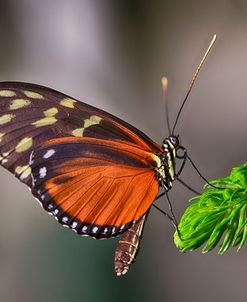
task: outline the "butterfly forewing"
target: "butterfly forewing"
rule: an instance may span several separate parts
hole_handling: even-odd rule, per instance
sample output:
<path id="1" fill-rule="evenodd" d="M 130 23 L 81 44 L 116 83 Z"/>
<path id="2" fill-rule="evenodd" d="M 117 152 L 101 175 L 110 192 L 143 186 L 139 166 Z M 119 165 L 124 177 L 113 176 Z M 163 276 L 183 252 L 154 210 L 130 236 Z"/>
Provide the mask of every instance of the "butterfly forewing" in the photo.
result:
<path id="1" fill-rule="evenodd" d="M 152 203 L 158 190 L 158 183 L 155 171 L 155 156 L 161 153 L 162 149 L 139 130 L 114 116 L 101 110 L 76 100 L 52 89 L 32 84 L 6 82 L 0 84 L 0 156 L 1 164 L 25 183 L 32 188 L 32 192 L 40 201 L 45 209 L 53 213 L 60 222 L 73 228 L 80 234 L 85 234 L 100 238 L 107 238 L 120 233 L 128 228 L 144 214 Z"/>

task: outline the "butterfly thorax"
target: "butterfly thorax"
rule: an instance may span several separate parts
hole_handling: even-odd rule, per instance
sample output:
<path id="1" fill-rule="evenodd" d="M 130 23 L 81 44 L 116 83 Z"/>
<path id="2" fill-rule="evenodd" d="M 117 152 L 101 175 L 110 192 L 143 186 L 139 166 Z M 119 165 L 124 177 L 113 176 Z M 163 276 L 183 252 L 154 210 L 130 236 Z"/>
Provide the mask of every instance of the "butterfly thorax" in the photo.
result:
<path id="1" fill-rule="evenodd" d="M 168 191 L 172 186 L 172 182 L 175 178 L 176 156 L 176 152 L 179 147 L 179 140 L 177 136 L 172 135 L 165 139 L 162 145 L 163 152 L 159 155 L 157 156 L 156 161 L 157 165 L 156 169 L 160 186 L 162 186 Z"/>

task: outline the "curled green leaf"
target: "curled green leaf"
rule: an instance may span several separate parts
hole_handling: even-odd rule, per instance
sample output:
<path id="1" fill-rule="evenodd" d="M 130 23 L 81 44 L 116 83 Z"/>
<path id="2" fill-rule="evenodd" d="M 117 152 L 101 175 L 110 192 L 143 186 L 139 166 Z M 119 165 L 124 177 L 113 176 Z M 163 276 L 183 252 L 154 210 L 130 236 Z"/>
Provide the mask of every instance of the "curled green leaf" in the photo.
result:
<path id="1" fill-rule="evenodd" d="M 186 209 L 181 219 L 178 227 L 179 231 L 174 233 L 174 241 L 176 246 L 183 252 L 195 249 L 204 244 L 203 250 L 204 254 L 219 245 L 219 254 L 224 254 L 231 246 L 238 246 L 238 251 L 243 247 L 247 237 L 247 163 L 239 167 L 234 168 L 231 172 L 229 176 L 221 179 L 217 179 L 210 182 L 213 186 L 207 185 L 204 186 L 204 193 L 191 199 L 192 204 Z"/>

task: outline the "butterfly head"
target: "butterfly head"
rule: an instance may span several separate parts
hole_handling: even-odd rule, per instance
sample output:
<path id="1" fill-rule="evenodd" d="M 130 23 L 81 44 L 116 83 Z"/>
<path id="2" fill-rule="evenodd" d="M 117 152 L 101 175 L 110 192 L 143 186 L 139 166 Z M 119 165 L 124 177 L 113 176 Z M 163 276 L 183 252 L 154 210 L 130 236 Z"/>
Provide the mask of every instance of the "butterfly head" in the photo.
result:
<path id="1" fill-rule="evenodd" d="M 163 142 L 163 147 L 165 150 L 169 150 L 170 151 L 174 150 L 175 153 L 180 147 L 180 140 L 178 135 L 171 134 L 173 135 L 169 135 Z"/>

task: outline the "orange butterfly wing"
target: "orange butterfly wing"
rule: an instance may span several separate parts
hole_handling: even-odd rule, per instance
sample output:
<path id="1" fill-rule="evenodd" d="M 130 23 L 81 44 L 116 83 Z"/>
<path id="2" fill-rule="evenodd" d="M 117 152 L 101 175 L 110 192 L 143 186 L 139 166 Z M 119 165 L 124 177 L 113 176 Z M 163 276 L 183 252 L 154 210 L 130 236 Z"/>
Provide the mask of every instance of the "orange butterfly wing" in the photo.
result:
<path id="1" fill-rule="evenodd" d="M 68 138 L 52 139 L 32 153 L 31 164 L 34 186 L 33 193 L 41 202 L 45 209 L 52 213 L 57 218 L 59 222 L 75 230 L 80 234 L 92 236 L 96 238 L 107 238 L 120 234 L 130 227 L 143 216 L 151 205 L 158 191 L 158 182 L 154 167 L 154 162 L 152 153 L 141 149 L 130 143 L 117 142 L 90 138 Z"/>
<path id="2" fill-rule="evenodd" d="M 154 159 L 163 152 L 162 148 L 154 142 L 139 130 L 122 120 L 102 110 L 76 100 L 64 94 L 46 87 L 33 84 L 13 82 L 1 82 L 0 87 L 0 164 L 7 169 L 32 189 L 33 194 L 38 198 L 47 210 L 55 215 L 60 222 L 73 228 L 79 233 L 91 235 L 98 238 L 106 238 L 119 234 L 128 228 L 145 213 L 152 203 L 158 191 L 158 181 L 156 175 Z M 63 150 L 63 156 L 58 160 L 54 160 L 59 150 Z M 29 163 L 31 153 L 34 157 L 35 164 Z M 53 148 L 57 152 L 52 158 Z M 37 182 L 31 182 L 36 176 Z M 71 167 L 78 165 L 74 171 Z"/>

